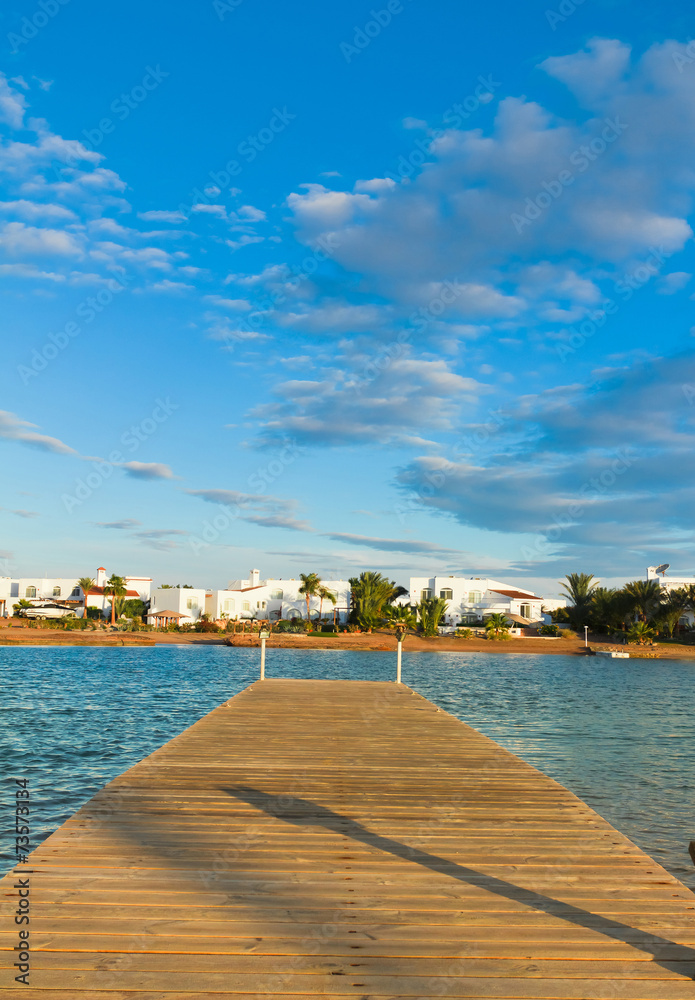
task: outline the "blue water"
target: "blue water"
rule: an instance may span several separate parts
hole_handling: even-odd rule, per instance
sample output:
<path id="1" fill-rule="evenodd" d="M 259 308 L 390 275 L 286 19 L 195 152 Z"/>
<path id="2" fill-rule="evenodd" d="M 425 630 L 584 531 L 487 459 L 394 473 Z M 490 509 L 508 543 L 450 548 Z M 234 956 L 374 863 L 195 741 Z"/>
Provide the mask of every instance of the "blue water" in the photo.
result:
<path id="1" fill-rule="evenodd" d="M 462 719 L 570 788 L 680 879 L 695 889 L 695 871 L 686 850 L 689 841 L 695 838 L 695 727 L 691 708 L 695 661 L 614 660 L 548 655 L 403 652 L 403 681 L 437 704 Z M 4 695 L 0 709 L 0 760 L 4 776 L 2 807 L 6 817 L 1 840 L 3 871 L 14 865 L 12 822 L 15 778 L 28 779 L 31 792 L 32 846 L 36 845 L 95 793 L 101 786 L 257 678 L 259 650 L 213 646 L 162 646 L 138 648 L 5 647 L 0 650 L 0 681 Z M 393 680 L 396 656 L 375 652 L 268 650 L 268 676 Z"/>

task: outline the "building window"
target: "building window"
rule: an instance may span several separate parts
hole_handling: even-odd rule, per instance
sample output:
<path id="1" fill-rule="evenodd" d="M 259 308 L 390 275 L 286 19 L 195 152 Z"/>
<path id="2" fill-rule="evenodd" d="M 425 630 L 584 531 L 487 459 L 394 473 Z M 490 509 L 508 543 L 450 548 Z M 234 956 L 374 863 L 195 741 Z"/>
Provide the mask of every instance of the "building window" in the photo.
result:
<path id="1" fill-rule="evenodd" d="M 283 600 L 283 590 L 279 589 L 280 590 L 275 590 L 270 593 L 270 600 Z"/>
<path id="2" fill-rule="evenodd" d="M 52 597 L 60 597 L 61 595 L 61 589 L 58 585 L 57 586 L 53 587 Z"/>
<path id="3" fill-rule="evenodd" d="M 266 602 L 257 602 L 257 606 L 256 604 L 257 609 L 265 609 L 266 607 Z"/>
<path id="4" fill-rule="evenodd" d="M 525 618 L 530 619 L 531 617 L 531 606 L 527 604 L 521 604 L 520 607 L 520 615 Z"/>
<path id="5" fill-rule="evenodd" d="M 421 592 L 421 600 L 427 600 L 432 598 L 432 590 L 430 589 L 423 589 Z"/>
<path id="6" fill-rule="evenodd" d="M 191 598 L 192 599 L 187 599 L 186 606 L 188 610 L 198 610 L 199 605 L 197 599 Z"/>
<path id="7" fill-rule="evenodd" d="M 36 598 L 36 586 L 29 586 L 26 588 L 25 597 L 28 598 Z"/>
<path id="8" fill-rule="evenodd" d="M 468 593 L 468 603 L 473 604 L 481 602 L 482 596 L 481 592 L 473 591 Z"/>
<path id="9" fill-rule="evenodd" d="M 252 609 L 250 609 L 250 604 L 248 601 L 244 601 L 242 607 L 243 612 L 248 612 Z"/>
<path id="10" fill-rule="evenodd" d="M 235 601 L 230 599 L 223 602 L 223 612 L 230 612 L 235 610 Z"/>
<path id="11" fill-rule="evenodd" d="M 72 589 L 71 597 L 80 597 L 81 591 L 78 585 Z"/>
<path id="12" fill-rule="evenodd" d="M 440 598 L 444 600 L 449 601 L 453 599 L 453 591 L 450 589 L 444 589 L 440 591 Z"/>

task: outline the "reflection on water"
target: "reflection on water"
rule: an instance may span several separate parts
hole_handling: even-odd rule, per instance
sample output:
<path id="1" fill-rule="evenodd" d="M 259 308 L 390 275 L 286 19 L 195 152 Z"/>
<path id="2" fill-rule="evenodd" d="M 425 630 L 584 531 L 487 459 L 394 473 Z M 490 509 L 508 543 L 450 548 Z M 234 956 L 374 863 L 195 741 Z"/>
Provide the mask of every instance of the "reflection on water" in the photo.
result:
<path id="1" fill-rule="evenodd" d="M 695 662 L 468 653 L 404 653 L 403 680 L 421 693 L 564 784 L 686 883 L 695 889 L 695 873 L 687 853 L 688 840 L 695 839 L 695 730 L 689 705 L 695 677 Z M 32 793 L 33 847 L 68 817 L 102 785 L 257 678 L 259 650 L 218 647 L 165 646 L 138 648 L 2 648 L 0 674 L 4 697 L 0 706 L 0 758 L 5 776 L 3 804 L 9 818 L 13 778 L 28 778 Z M 395 653 L 269 650 L 267 672 L 272 676 L 392 680 L 395 673 Z M 9 833 L 3 833 L 3 871 L 14 863 Z"/>

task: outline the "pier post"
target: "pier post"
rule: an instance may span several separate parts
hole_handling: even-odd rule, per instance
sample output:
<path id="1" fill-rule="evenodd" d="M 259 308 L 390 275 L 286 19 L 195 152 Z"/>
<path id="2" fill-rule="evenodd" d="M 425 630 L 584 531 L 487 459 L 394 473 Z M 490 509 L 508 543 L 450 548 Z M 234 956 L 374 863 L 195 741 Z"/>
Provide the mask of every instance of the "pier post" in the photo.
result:
<path id="1" fill-rule="evenodd" d="M 267 629 L 261 629 L 259 632 L 259 636 L 261 640 L 261 651 L 260 674 L 260 679 L 265 680 L 265 666 L 266 644 L 266 640 L 270 635 L 270 631 Z"/>

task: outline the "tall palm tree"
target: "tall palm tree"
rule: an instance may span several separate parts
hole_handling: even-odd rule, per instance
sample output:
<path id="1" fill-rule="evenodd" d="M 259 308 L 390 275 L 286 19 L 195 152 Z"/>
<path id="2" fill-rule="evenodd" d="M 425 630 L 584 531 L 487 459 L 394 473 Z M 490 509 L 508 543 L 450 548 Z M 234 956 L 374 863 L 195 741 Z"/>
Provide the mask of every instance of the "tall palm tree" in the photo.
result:
<path id="1" fill-rule="evenodd" d="M 637 580 L 626 584 L 623 588 L 628 600 L 630 612 L 638 612 L 642 621 L 647 621 L 653 614 L 660 602 L 661 594 L 661 586 L 659 580 Z"/>
<path id="2" fill-rule="evenodd" d="M 104 588 L 104 595 L 111 595 L 112 599 L 111 604 L 111 624 L 115 626 L 116 599 L 125 596 L 127 592 L 126 579 L 113 573 L 109 579 L 108 579 Z"/>
<path id="3" fill-rule="evenodd" d="M 320 599 L 319 620 L 322 618 L 322 609 L 323 601 L 328 600 L 334 607 L 337 602 L 337 594 L 322 584 L 318 588 L 317 593 Z"/>
<path id="4" fill-rule="evenodd" d="M 686 587 L 665 592 L 661 596 L 659 613 L 666 623 L 668 628 L 670 637 L 673 637 L 674 630 L 684 612 L 690 609 L 691 605 L 690 595 Z"/>
<path id="5" fill-rule="evenodd" d="M 367 571 L 360 574 L 359 578 L 350 578 L 352 613 L 351 617 L 357 619 L 361 615 L 381 616 L 386 607 L 399 597 L 408 593 L 406 589 L 396 585 L 394 581 L 390 581 L 379 573 L 374 571 Z"/>
<path id="6" fill-rule="evenodd" d="M 317 596 L 322 585 L 320 577 L 315 573 L 300 574 L 300 578 L 302 582 L 298 592 L 305 596 L 307 611 L 307 621 L 310 621 L 310 604 L 311 598 Z"/>
<path id="7" fill-rule="evenodd" d="M 447 604 L 446 600 L 439 598 L 424 598 L 416 607 L 420 617 L 422 627 L 422 631 L 425 636 L 435 636 L 437 633 L 437 628 L 446 612 Z"/>
<path id="8" fill-rule="evenodd" d="M 84 578 L 79 578 L 77 582 L 83 593 L 84 605 L 84 613 L 83 617 L 87 619 L 87 599 L 89 591 L 95 586 L 95 581 L 93 578 L 83 577 Z"/>
<path id="9" fill-rule="evenodd" d="M 589 611 L 594 590 L 598 587 L 599 582 L 592 574 L 578 573 L 566 574 L 566 583 L 560 582 L 561 586 L 565 591 L 571 601 L 568 612 L 571 623 L 574 627 L 588 623 Z"/>

